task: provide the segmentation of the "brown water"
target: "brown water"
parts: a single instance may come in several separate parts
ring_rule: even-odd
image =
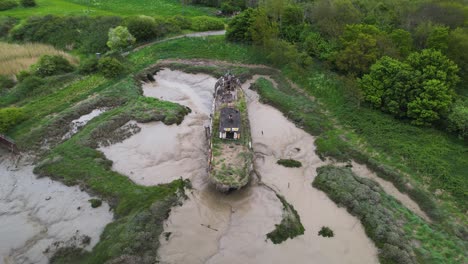
[[[143,88],[145,95],[175,102],[188,106],[193,110],[179,126],[165,126],[158,122],[140,125],[143,131],[118,144],[100,149],[114,162],[114,169],[127,175],[139,184],[154,185],[181,177],[190,179],[194,188],[187,193],[189,198],[182,206],[174,208],[165,224],[165,232],[172,233],[167,241],[164,235],[160,240],[162,244],[158,252],[162,263],[370,263],[377,263],[377,250],[371,241],[367,238],[359,221],[337,206],[322,193],[310,185],[316,174],[315,169],[323,164],[315,154],[313,137],[296,127],[274,108],[259,103],[257,94],[246,89],[249,100],[249,113],[252,127],[253,145],[256,155],[256,166],[262,181],[284,196],[297,210],[306,229],[305,234],[277,245],[266,239],[266,234],[272,231],[282,218],[282,205],[275,192],[261,184],[254,178],[246,188],[228,195],[220,194],[208,184],[206,171],[207,147],[203,126],[208,124],[215,79],[203,74],[188,74],[177,71],[163,70],[156,75],[156,83],[145,84]],[[298,169],[289,169],[276,165],[276,160],[283,157],[299,159],[305,166]],[[329,239],[317,236],[317,232],[325,224],[335,231],[335,238]]]
[[[80,191],[79,187],[69,187],[48,178],[37,179],[33,172],[33,166],[22,160],[16,167],[14,157],[0,150],[0,263],[48,263],[48,259],[56,249],[55,242],[59,246],[78,246],[90,250],[99,241],[99,237],[106,225],[112,221],[113,215],[109,210],[108,203],[103,203],[101,207],[93,209],[88,201],[91,197],[87,193]],[[84,236],[88,236],[92,239],[90,244],[86,246],[81,243]]]

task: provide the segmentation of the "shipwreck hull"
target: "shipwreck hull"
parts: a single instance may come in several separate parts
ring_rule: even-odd
[[[228,192],[242,188],[249,183],[253,169],[253,152],[251,148],[251,140],[250,127],[245,96],[241,88],[240,83],[234,76],[227,74],[218,80],[215,89],[212,114],[208,137],[210,147],[209,149],[208,172],[209,182],[222,192]]]

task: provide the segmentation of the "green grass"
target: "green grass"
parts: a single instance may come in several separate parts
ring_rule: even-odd
[[[292,159],[281,159],[277,161],[277,164],[281,165],[285,167],[289,167],[298,168],[302,166],[302,163],[299,161]]]
[[[51,14],[58,15],[90,15],[94,16],[103,15],[114,15],[125,16],[138,15],[161,16],[183,15],[184,16],[197,16],[214,14],[214,8],[195,6],[182,6],[178,0],[136,0],[127,1],[123,0],[109,1],[99,0],[95,1],[87,0],[36,0],[38,7],[28,8],[18,7],[10,10],[0,11],[0,15],[5,16],[12,16],[20,18],[26,18],[32,16],[38,16]]]
[[[294,207],[285,200],[285,198],[277,194],[278,199],[280,200],[283,205],[283,217],[281,223],[276,225],[274,230],[267,234],[267,238],[271,240],[275,244],[279,244],[285,241],[290,238],[291,239],[300,235],[304,234],[305,230],[300,220],[300,217]]]

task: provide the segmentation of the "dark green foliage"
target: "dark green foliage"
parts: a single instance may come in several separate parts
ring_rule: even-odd
[[[96,208],[101,206],[102,204],[102,200],[98,199],[90,199],[89,201],[91,205],[92,208]]]
[[[11,77],[3,75],[0,75],[0,93],[4,92],[6,90],[12,88],[15,84],[15,82]]]
[[[311,31],[304,33],[303,40],[300,45],[302,50],[304,51],[310,56],[318,58],[321,60],[330,60],[333,53],[338,47],[337,43],[334,41],[330,41],[322,37],[319,33]]]
[[[18,6],[18,3],[14,0],[0,0],[0,11],[8,10],[14,8]]]
[[[226,34],[226,38],[228,41],[248,43],[252,43],[252,35],[250,29],[258,13],[258,10],[250,8],[240,13],[229,22]]]
[[[17,24],[18,20],[18,19],[12,17],[6,16],[2,16],[4,17],[0,17],[0,38],[6,38],[8,35],[11,29]]]
[[[325,226],[324,225],[318,233],[319,236],[326,237],[334,237],[334,234],[333,230],[328,227]]]
[[[468,100],[464,101],[460,100],[456,102],[455,102],[448,117],[448,130],[457,134],[461,137],[466,139],[467,137],[468,139]]]
[[[267,238],[271,240],[275,244],[279,244],[285,241],[289,238],[293,238],[300,235],[304,234],[305,230],[300,220],[300,217],[294,207],[287,202],[283,196],[277,195],[278,199],[280,200],[283,205],[283,218],[280,224],[275,226],[275,230],[267,234]]]
[[[89,74],[97,72],[99,70],[98,66],[99,60],[94,56],[84,59],[82,59],[78,68],[79,73],[84,74]]]
[[[192,23],[190,18],[178,15],[171,18],[169,18],[169,22],[174,25],[175,25],[181,29],[183,30],[190,29]]]
[[[100,73],[107,78],[113,78],[117,77],[121,75],[125,72],[125,66],[118,60],[114,58],[108,57],[106,57],[99,60],[98,67]]]
[[[23,7],[32,7],[36,6],[36,4],[35,0],[21,0],[21,2],[20,2]]]
[[[420,53],[412,53],[404,63],[388,57],[384,57],[371,67],[371,72],[363,77],[360,81],[360,85],[364,93],[364,97],[366,101],[370,102],[373,106],[398,117],[407,117],[412,119],[412,123],[419,125],[426,125],[438,120],[447,113],[453,100],[454,93],[454,89],[459,79],[457,75],[458,69],[456,65],[445,57],[440,51],[430,50],[424,50]]]
[[[32,68],[35,74],[39,76],[43,77],[61,74],[67,73],[73,71],[74,67],[70,63],[70,62],[63,57],[58,55],[43,55],[39,60]]]
[[[181,31],[181,27],[179,27],[178,22],[182,22],[182,21],[178,20],[180,21],[173,23],[174,21],[169,19],[160,17],[156,17],[155,20],[156,26],[155,33],[157,38],[160,38],[168,34],[175,33],[177,33]],[[184,25],[182,26],[186,26],[188,25]]]
[[[0,106],[5,106],[11,104],[27,97],[35,93],[42,88],[40,87],[45,84],[44,80],[42,78],[35,76],[27,77],[23,80],[6,94],[2,97],[0,97]]]
[[[281,165],[285,167],[291,167],[298,168],[302,166],[302,163],[299,161],[291,159],[281,159],[277,161],[277,164]]]
[[[106,17],[76,16],[69,16],[61,17],[48,15],[41,17],[30,17],[20,26],[13,29],[10,33],[11,39],[16,41],[31,42],[38,42],[50,44],[61,49],[78,49],[83,52],[88,53],[92,53],[99,52],[103,53],[108,49],[106,45],[108,30],[121,24],[122,19],[118,17],[114,17],[110,16]]]
[[[224,22],[221,20],[216,18],[205,16],[199,16],[201,17],[196,17],[192,18],[192,20],[191,29],[195,31],[202,31],[219,30],[223,30],[224,28]]]
[[[0,133],[5,133],[19,123],[23,121],[26,117],[25,113],[24,113],[23,109],[14,107],[10,107],[8,108],[0,108]]]
[[[25,79],[31,76],[31,73],[28,71],[23,70],[21,71],[17,74],[16,75],[18,81],[21,82]]]
[[[156,27],[156,23],[154,18],[146,16],[139,16],[135,17],[131,17],[126,21],[126,25],[129,31],[139,42],[144,41],[146,41],[154,38],[157,36]]]
[[[380,187],[374,182],[357,177],[348,169],[329,166],[318,168],[318,176],[314,179],[313,186],[323,191],[335,202],[347,208],[350,213],[359,217],[364,225],[367,235],[373,240],[378,248],[385,249],[389,247],[396,248],[397,254],[385,254],[383,249],[379,254],[379,259],[385,263],[416,263],[416,260],[412,257],[414,254],[409,239],[403,234],[405,233],[398,223],[398,219],[394,213],[386,208],[384,203],[386,197],[382,197]]]

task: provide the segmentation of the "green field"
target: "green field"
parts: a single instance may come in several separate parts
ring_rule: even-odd
[[[170,16],[174,15],[193,16],[207,15],[214,14],[215,9],[206,7],[186,5],[182,5],[179,1],[173,0],[134,0],[128,1],[122,0],[112,1],[94,0],[96,1],[86,0],[36,0],[38,6],[33,8],[25,8],[19,7],[5,11],[0,11],[0,16],[12,16],[20,18],[26,18],[32,16],[46,15],[50,14],[57,15],[90,15],[94,16],[107,15],[129,16],[136,15],[161,16]]]

